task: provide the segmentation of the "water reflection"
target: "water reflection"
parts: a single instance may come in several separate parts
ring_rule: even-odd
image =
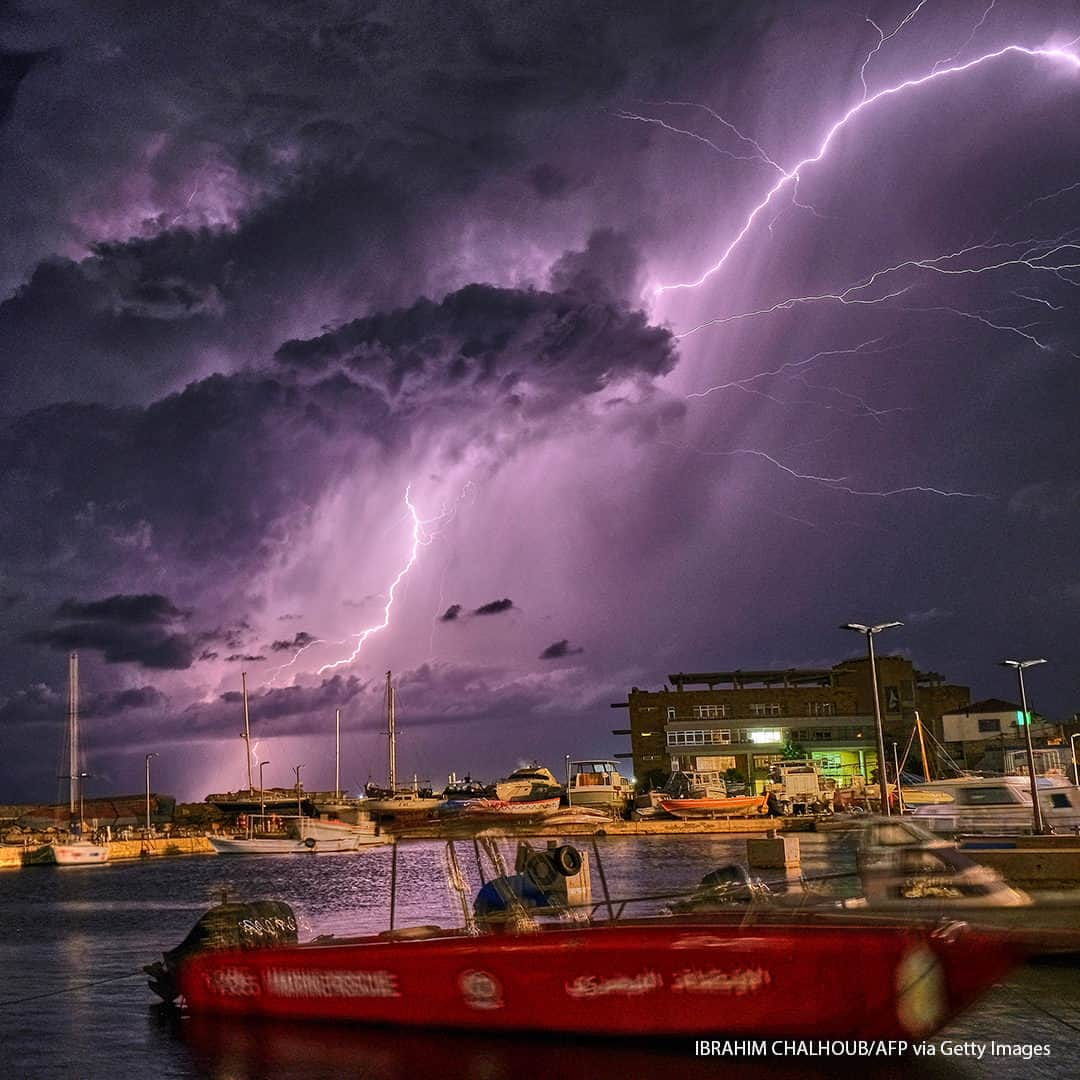
[[[445,1080],[531,1080],[535,1077],[586,1077],[590,1080],[629,1080],[677,1075],[680,1080],[715,1080],[719,1070],[735,1068],[744,1080],[777,1080],[795,1075],[813,1080],[834,1080],[838,1072],[857,1063],[849,1058],[768,1057],[716,1057],[696,1055],[691,1040],[603,1040],[558,1036],[469,1035],[418,1030],[393,1030],[335,1025],[226,1021],[203,1017],[171,1021],[169,1036],[186,1046],[198,1076],[221,1080],[338,1080],[349,1075],[371,1080],[417,1080],[426,1076]],[[857,1059],[860,1074],[870,1080],[898,1080],[902,1077],[959,1078],[964,1075],[946,1061],[923,1065],[908,1058]]]

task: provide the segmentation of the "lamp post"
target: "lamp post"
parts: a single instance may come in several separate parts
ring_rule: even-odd
[[[148,837],[151,830],[151,805],[150,764],[151,758],[159,756],[157,752],[150,752],[145,755],[145,783],[146,805],[146,830]]]
[[[1076,739],[1080,736],[1080,732],[1070,735],[1070,743],[1072,760],[1074,772],[1074,785],[1080,787],[1080,761],[1077,757],[1076,744]]]
[[[268,760],[259,762],[259,773],[260,787],[259,791],[260,795],[260,816],[265,816],[265,804],[264,791],[263,770],[264,766],[270,763]]]
[[[869,625],[852,623],[844,624],[840,628],[854,631],[865,635],[866,639],[871,672],[875,719],[879,780],[879,799],[882,813],[886,816],[892,816],[888,798],[887,767],[885,749],[883,723],[876,667],[876,659],[873,641],[874,635],[886,629],[902,626],[902,622],[892,621],[883,624]]]
[[[301,791],[300,770],[304,767],[304,764],[300,764],[293,767],[296,779],[296,791],[298,818],[302,816],[301,803]]]
[[[1023,673],[1026,668],[1048,662],[1043,658],[1025,660],[1007,659],[1001,661],[1001,666],[1014,667],[1017,673],[1024,724],[1025,744],[1029,775],[1030,790],[1033,807],[1033,825],[1035,834],[1043,834],[1045,829],[1041,805],[1039,799],[1033,747],[1031,733],[1031,718],[1028,708]]]

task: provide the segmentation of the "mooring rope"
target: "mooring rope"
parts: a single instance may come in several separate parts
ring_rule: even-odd
[[[87,988],[144,975],[144,971],[140,970],[78,984],[74,984],[57,990],[49,991],[17,998],[0,1001],[0,1008],[42,999],[59,996]]]

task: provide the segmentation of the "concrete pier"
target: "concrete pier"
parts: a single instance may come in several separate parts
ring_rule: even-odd
[[[155,857],[173,857],[216,853],[206,836],[191,837],[159,838],[122,841],[112,841],[109,845],[109,862],[129,861]],[[42,853],[46,845],[33,845],[26,847],[6,845],[0,847],[0,869],[11,869],[29,865],[48,864]]]

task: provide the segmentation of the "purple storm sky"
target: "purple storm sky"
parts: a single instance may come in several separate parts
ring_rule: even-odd
[[[268,782],[332,786],[334,708],[342,709],[343,778],[351,788],[384,775],[383,672],[398,677],[401,774],[501,776],[521,762],[627,750],[608,704],[677,670],[830,665],[862,649],[839,622],[904,620],[881,644],[986,696],[1014,696],[1003,656],[1049,658],[1028,680],[1032,706],[1058,720],[1076,710],[1080,638],[1080,393],[1080,16],[1074,4],[1018,0],[885,3],[578,3],[220,3],[144,8],[101,0],[84,4],[16,3],[0,25],[0,801],[55,797],[66,709],[66,651],[80,651],[90,793],[142,790],[144,753],[155,750],[154,787],[188,799],[245,784],[239,673],[248,671],[253,729]]]

